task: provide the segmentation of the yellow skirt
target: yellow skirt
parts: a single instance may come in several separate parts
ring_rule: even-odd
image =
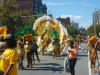
[[[18,51],[18,55],[23,56],[21,55],[25,55],[25,53],[24,48],[20,48],[16,51]]]

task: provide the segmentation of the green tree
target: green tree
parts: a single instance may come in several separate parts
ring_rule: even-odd
[[[87,35],[89,35],[93,33],[94,33],[94,26],[92,24],[89,28],[88,26],[87,33]]]
[[[34,23],[36,19],[34,18],[36,17],[31,17],[33,18],[30,18],[27,22],[28,25],[33,26]]]
[[[100,35],[99,36],[100,31],[100,25],[96,25],[96,33],[99,37]]]
[[[94,32],[94,25],[90,25],[92,26],[88,27],[87,31],[87,35],[93,34]],[[96,25],[96,34],[98,35],[100,31],[100,26],[98,25]]]
[[[29,18],[29,20],[27,22],[28,25],[33,26],[33,25],[37,18],[38,19],[40,17],[41,17],[45,14],[41,13],[37,13],[39,14],[32,16],[34,17]]]
[[[63,24],[66,29],[67,27],[68,34],[74,37],[75,38],[78,33],[78,31],[70,25],[67,25]]]
[[[2,6],[0,6],[0,22],[2,22],[2,24],[7,26],[10,33],[14,33],[23,27],[22,15],[23,16],[28,16],[29,11],[25,10],[22,10],[19,4],[18,3],[17,5],[15,0],[11,1],[13,0],[6,0]]]

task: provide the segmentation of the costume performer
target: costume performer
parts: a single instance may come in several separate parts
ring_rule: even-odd
[[[24,47],[25,41],[25,36],[24,38],[20,38],[17,42],[17,49],[18,53],[19,65],[18,69],[24,69],[23,65],[23,61],[25,53]]]

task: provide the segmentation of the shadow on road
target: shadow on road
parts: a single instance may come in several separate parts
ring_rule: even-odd
[[[25,68],[24,70],[40,71],[40,70],[47,71],[49,70],[49,71],[52,71],[55,72],[58,71],[60,74],[62,71],[64,71],[64,67],[61,67],[61,65],[57,63],[42,63],[42,64],[35,64],[33,65],[33,68]],[[34,66],[34,65],[47,65],[43,67],[39,67],[39,66],[36,67],[36,66]],[[48,65],[48,66],[47,66]]]

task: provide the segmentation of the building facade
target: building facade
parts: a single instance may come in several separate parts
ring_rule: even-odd
[[[61,17],[57,18],[57,20],[61,22],[63,24],[70,25],[70,18],[69,17],[65,18],[59,18]]]
[[[75,23],[73,20],[71,23],[71,26],[77,30],[79,30],[79,23]]]
[[[42,0],[16,0],[16,1],[20,6],[21,9],[24,9],[29,10],[29,15],[37,15],[38,13],[42,13],[47,14],[47,8],[46,4],[44,4],[43,5]],[[31,10],[31,11],[30,12],[30,10]]]
[[[99,20],[100,12],[98,11],[93,12],[93,16],[92,14],[93,20],[92,19],[93,25],[96,25],[97,24]]]

